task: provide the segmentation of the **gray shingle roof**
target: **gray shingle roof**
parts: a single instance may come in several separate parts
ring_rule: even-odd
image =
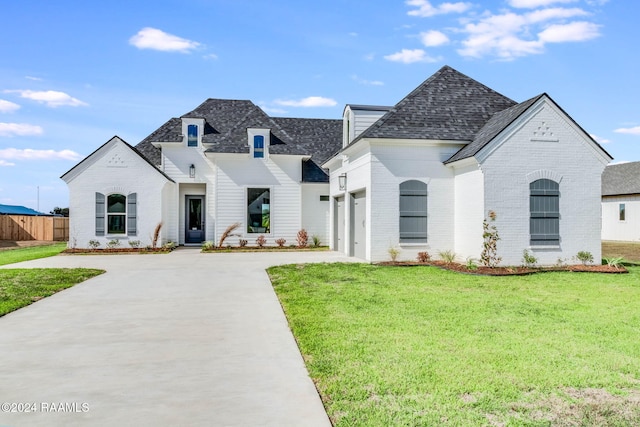
[[[542,94],[502,111],[495,113],[476,135],[472,142],[462,148],[444,163],[448,163],[464,159],[475,155],[504,129],[515,120],[539,99],[544,95]]]
[[[602,195],[606,196],[623,195],[640,194],[640,162],[632,162],[606,166],[602,175]]]
[[[351,143],[363,138],[398,138],[472,141],[477,133],[495,113],[514,106],[516,102],[506,97],[448,66],[444,66],[420,85],[397,104],[387,113]]]
[[[182,142],[182,118],[201,118],[205,120],[205,127],[202,139],[208,153],[250,153],[247,138],[247,128],[271,128],[271,144],[268,151],[272,154],[307,155],[312,157],[312,161],[316,166],[306,165],[307,176],[311,181],[328,180],[325,172],[319,169],[318,165],[340,149],[342,142],[342,120],[283,118],[272,118],[249,100],[208,99],[195,109],[178,118],[172,118],[138,144],[136,148],[154,164],[160,165],[160,149],[153,146],[152,142]]]

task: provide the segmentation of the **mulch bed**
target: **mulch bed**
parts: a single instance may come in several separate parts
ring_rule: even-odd
[[[545,267],[504,266],[492,267],[479,266],[475,269],[469,269],[465,265],[457,263],[446,263],[442,261],[431,261],[423,263],[412,261],[395,261],[379,262],[375,265],[390,266],[432,266],[465,274],[479,275],[498,276],[526,275],[547,272],[567,271],[576,272],[607,273],[614,274],[629,273],[625,267],[621,266],[616,267],[607,265],[576,265]]]
[[[66,254],[102,254],[135,253],[145,254],[148,253],[169,253],[172,249],[163,248],[110,248],[98,249],[70,248],[66,249],[61,253]]]

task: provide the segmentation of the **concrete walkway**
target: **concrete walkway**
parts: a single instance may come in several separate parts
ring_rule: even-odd
[[[0,426],[331,426],[264,269],[271,265],[291,263],[354,261],[335,252],[201,254],[199,250],[182,248],[166,255],[60,256],[6,266],[0,268],[65,267],[90,267],[106,269],[107,273],[0,318]],[[11,413],[3,402],[16,404],[10,410],[32,410],[28,413]]]

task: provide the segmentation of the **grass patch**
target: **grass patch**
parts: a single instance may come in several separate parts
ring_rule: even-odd
[[[0,269],[0,316],[4,315],[48,296],[98,275],[104,273],[104,270],[79,268],[73,269],[46,269]]]
[[[66,243],[55,243],[57,244],[38,246],[30,247],[0,251],[0,265],[4,265],[47,257],[56,255],[66,249]]]
[[[627,426],[638,425],[640,414],[640,269],[632,266],[628,275],[611,275],[559,272],[527,276],[493,277],[463,275],[430,267],[397,268],[358,264],[284,265],[270,268],[269,273],[311,375],[321,395],[329,416],[336,426],[439,425],[531,425],[535,426],[604,425]]]

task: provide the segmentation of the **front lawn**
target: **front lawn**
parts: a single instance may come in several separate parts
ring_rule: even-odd
[[[0,265],[4,265],[47,257],[57,255],[66,249],[66,243],[56,243],[54,244],[29,247],[0,251]]]
[[[76,284],[103,273],[104,270],[78,268],[74,269],[57,269],[42,268],[38,269],[0,269],[0,316],[4,315]]]
[[[104,273],[104,270],[88,269],[61,269],[0,269],[0,316],[4,315],[81,282],[100,274]],[[53,256],[58,254],[66,248],[66,242],[52,245],[38,246],[0,251],[0,265],[3,265]]]
[[[432,267],[386,267],[361,264],[282,265],[268,270],[311,375],[321,395],[330,418],[338,426],[438,425],[473,426],[529,425],[542,426],[602,425],[634,426],[640,423],[640,268],[632,267],[627,275],[557,272],[527,276],[493,277],[465,275]]]

